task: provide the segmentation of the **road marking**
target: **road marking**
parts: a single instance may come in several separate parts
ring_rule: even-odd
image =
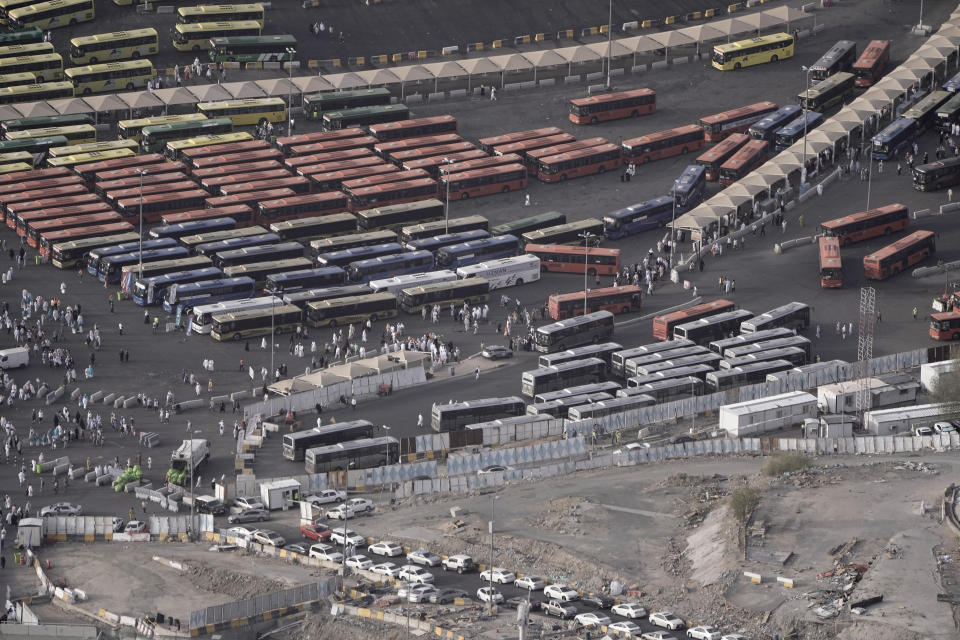
[[[659,517],[664,517],[674,518],[678,517],[672,514],[632,508],[623,507],[601,503],[600,506],[611,510],[654,518]]]

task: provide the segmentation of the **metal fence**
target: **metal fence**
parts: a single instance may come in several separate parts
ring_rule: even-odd
[[[193,611],[190,615],[190,631],[201,630],[208,625],[219,625],[242,619],[254,617],[292,607],[316,602],[326,597],[330,592],[330,584],[326,581],[299,586],[255,597]]]

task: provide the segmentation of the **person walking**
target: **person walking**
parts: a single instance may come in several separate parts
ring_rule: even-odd
[[[914,320],[917,320],[918,314],[918,310],[916,306],[915,306],[912,311]]]
[[[417,425],[418,429],[422,429],[424,425],[424,421],[423,416],[422,414],[418,414]]]
[[[480,375],[480,370],[478,366],[475,370],[475,380],[477,380],[478,382]]]

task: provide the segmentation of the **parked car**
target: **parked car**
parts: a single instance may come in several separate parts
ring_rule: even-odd
[[[123,531],[125,524],[125,519],[115,516],[112,519],[112,532],[119,533]]]
[[[247,509],[239,513],[228,515],[228,523],[234,523],[259,522],[270,520],[270,513],[264,509]]]
[[[648,618],[651,624],[672,630],[681,629],[684,625],[683,620],[669,612],[656,612],[650,614]]]
[[[583,626],[598,626],[605,625],[610,623],[610,618],[605,615],[593,612],[577,614],[574,619],[579,624]]]
[[[600,594],[590,594],[581,598],[582,602],[596,607],[602,609],[609,609],[614,605],[614,600],[607,596]]]
[[[417,603],[428,601],[431,596],[438,591],[432,584],[416,584],[411,587],[407,598],[408,602]]]
[[[515,596],[504,600],[503,606],[513,609],[517,609],[523,603],[529,603],[530,607],[529,611],[535,611],[540,609],[541,605],[539,601],[530,599],[524,596]]]
[[[430,583],[434,582],[434,577],[432,573],[421,567],[413,565],[404,565],[400,570],[398,577],[402,580],[413,583]]]
[[[399,576],[400,567],[391,562],[385,562],[383,563],[377,564],[370,567],[370,571],[377,574],[395,578]]]
[[[42,508],[40,512],[41,517],[58,516],[78,516],[82,514],[82,506],[66,502],[61,502]]]
[[[620,621],[608,625],[608,630],[613,630],[621,634],[629,634],[633,636],[639,636],[642,632],[641,627],[635,623],[630,621]]]
[[[477,590],[477,597],[479,601],[489,603],[500,603],[504,601],[504,597],[502,593],[495,588],[487,587],[483,587]]]
[[[399,556],[403,554],[403,551],[399,544],[392,542],[382,541],[369,546],[367,550],[371,553],[379,556],[394,557]]]
[[[429,601],[434,604],[446,604],[451,603],[457,598],[469,599],[470,595],[465,591],[460,589],[450,588],[438,591],[430,596]]]
[[[253,533],[252,540],[257,543],[270,546],[274,546],[280,548],[284,547],[286,543],[285,539],[274,531],[267,529],[259,529]]]
[[[677,640],[677,638],[665,631],[652,631],[641,634],[641,640]]]
[[[513,469],[513,467],[506,465],[490,465],[477,471],[477,476],[482,476],[495,473],[507,471]]]
[[[555,616],[562,619],[569,619],[576,615],[577,611],[575,607],[556,600],[550,600],[542,605],[541,610],[548,616]]]
[[[298,543],[294,543],[296,544],[291,544],[284,547],[287,552],[291,552],[303,555],[308,555],[308,549],[305,545]]]
[[[247,527],[238,526],[227,529],[227,534],[229,537],[233,537],[241,539],[248,542],[252,537],[254,530]]]
[[[566,602],[579,600],[580,598],[579,593],[573,589],[563,584],[552,584],[544,588],[544,596]]]
[[[260,498],[256,497],[236,497],[233,501],[233,506],[239,507],[243,510],[248,509],[263,509],[265,506]]]
[[[341,503],[347,500],[347,494],[345,491],[333,489],[325,489],[313,494],[304,496],[302,500],[312,504],[317,505],[333,503]]]
[[[366,539],[356,532],[350,529],[336,528],[331,529],[331,534],[330,541],[342,545],[351,545],[356,546],[364,544]]]
[[[334,562],[343,562],[343,555],[332,546],[328,544],[321,543],[312,545],[309,549],[309,557],[313,558],[317,558]]]
[[[721,640],[721,635],[720,631],[713,627],[708,625],[703,625],[699,626],[696,626],[687,630],[687,637],[697,640]]]
[[[631,619],[643,618],[647,616],[648,612],[644,607],[637,603],[620,603],[611,607],[611,612],[618,615]]]
[[[518,588],[523,588],[532,591],[544,589],[545,583],[544,578],[537,576],[528,575],[516,579],[514,582],[514,586]]]
[[[300,525],[300,534],[306,539],[324,542],[330,539],[331,533],[331,529],[326,525],[315,522],[313,523]]]
[[[914,436],[929,436],[933,435],[933,431],[930,427],[924,426],[914,428]]]
[[[516,576],[514,573],[502,568],[493,567],[491,576],[491,570],[486,570],[480,573],[481,580],[489,582],[490,581],[501,584],[510,584],[516,580]]]
[[[468,555],[462,554],[450,556],[448,558],[442,561],[442,566],[445,571],[455,570],[459,574],[472,571],[476,569],[476,565],[472,558]]]
[[[513,352],[505,346],[499,345],[489,345],[484,348],[481,353],[482,357],[492,360],[512,358]]]
[[[368,569],[373,566],[373,563],[367,556],[360,554],[346,558],[345,565],[357,570],[364,569]]]
[[[146,523],[142,521],[132,520],[127,522],[124,528],[124,533],[129,534],[142,533],[146,531]]]
[[[748,640],[747,637],[740,634],[726,634],[721,637],[721,640]]]
[[[956,427],[951,422],[947,421],[940,421],[942,422],[937,422],[933,425],[933,429],[934,433],[942,434],[946,434],[953,433],[957,431]]]
[[[374,503],[370,500],[366,498],[358,498],[350,498],[346,503],[349,507],[353,509],[355,513],[366,513],[374,510]]]
[[[345,520],[356,516],[356,512],[351,507],[344,505],[339,506],[328,510],[325,514],[326,518],[332,519]]]
[[[407,554],[407,559],[409,563],[425,566],[439,566],[442,560],[439,556],[425,549],[417,549]]]

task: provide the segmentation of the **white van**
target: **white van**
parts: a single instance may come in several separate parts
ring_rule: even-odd
[[[0,369],[9,369],[25,367],[29,364],[29,348],[25,347],[12,348],[0,350]]]

